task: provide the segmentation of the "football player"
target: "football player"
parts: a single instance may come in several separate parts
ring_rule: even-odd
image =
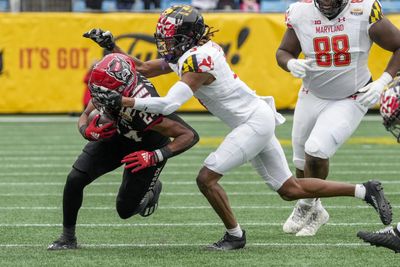
[[[63,231],[59,239],[53,242],[48,248],[49,250],[72,249],[77,248],[77,240],[75,234],[75,228],[78,212],[82,204],[84,188],[99,177],[125,164],[122,181],[116,201],[116,209],[121,219],[126,219],[136,214],[146,217],[152,214],[157,207],[162,185],[158,178],[168,159],[185,151],[198,142],[198,133],[175,114],[171,114],[167,116],[135,110],[131,108],[109,109],[93,98],[79,119],[78,125],[79,130],[83,137],[89,141],[75,162],[65,184],[63,198]],[[157,97],[158,95],[153,85],[135,70],[135,64],[131,58],[121,54],[111,54],[106,56],[94,66],[89,81],[90,90],[99,87],[106,88],[124,96],[132,96],[144,98]],[[99,124],[100,114],[96,115],[93,120],[88,121],[88,116],[95,107],[114,119],[117,125],[116,129],[113,122]],[[171,136],[174,141],[169,141]]]
[[[295,109],[292,133],[293,159],[297,178],[308,177],[327,178],[329,171],[329,160],[356,129],[369,108],[373,107],[378,101],[383,88],[390,82],[400,67],[400,32],[390,21],[383,16],[380,3],[376,0],[307,0],[293,3],[286,12],[286,21],[287,29],[275,56],[279,66],[297,78],[301,78],[303,83],[299,91]],[[329,215],[318,198],[300,199],[283,226],[284,232],[304,236],[313,236],[323,224],[328,223]],[[377,80],[373,81],[367,63],[372,42],[393,53],[391,58],[384,72]],[[306,59],[297,58],[302,51]]]
[[[207,247],[214,250],[227,250],[244,248],[246,241],[246,234],[235,218],[226,194],[219,181],[226,172],[249,161],[270,188],[278,192],[283,199],[292,200],[301,198],[343,196],[356,196],[372,204],[379,213],[384,224],[391,222],[391,208],[384,196],[380,183],[375,181],[357,185],[324,181],[319,179],[297,179],[292,176],[280,144],[275,135],[275,126],[283,123],[284,119],[276,110],[272,97],[259,97],[231,69],[227,62],[222,48],[210,39],[213,35],[211,28],[205,24],[202,15],[193,7],[186,5],[177,5],[162,11],[156,27],[155,39],[158,51],[162,58],[143,62],[134,58],[139,70],[147,77],[153,77],[174,71],[181,79],[172,86],[165,97],[149,98],[124,97],[112,91],[97,87],[92,96],[107,106],[115,108],[123,106],[154,113],[171,114],[194,95],[207,109],[230,127],[231,131],[216,150],[206,158],[196,180],[199,188],[224,223],[226,231],[222,239]],[[84,35],[104,47],[120,52],[120,48],[116,47],[110,32],[105,32],[99,29],[93,29]]]
[[[388,89],[382,94],[380,102],[380,112],[383,118],[383,124],[387,131],[391,132],[396,139],[399,144],[400,142],[400,77],[396,77],[394,81],[390,85]],[[378,247],[382,246],[388,248],[392,250],[396,253],[400,253],[400,222],[395,227],[391,226],[376,232],[372,232],[360,231],[357,234],[358,237],[369,243]]]

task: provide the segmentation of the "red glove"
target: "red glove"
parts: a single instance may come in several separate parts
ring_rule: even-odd
[[[121,163],[126,163],[125,169],[130,169],[132,168],[131,172],[134,173],[139,171],[148,167],[155,166],[158,161],[155,153],[142,150],[136,152],[134,152],[124,157]]]
[[[115,127],[113,122],[107,123],[101,126],[98,126],[98,122],[100,118],[100,114],[97,114],[89,124],[81,127],[80,130],[81,133],[84,138],[90,141],[96,141],[106,139],[111,137],[117,132],[117,128]]]

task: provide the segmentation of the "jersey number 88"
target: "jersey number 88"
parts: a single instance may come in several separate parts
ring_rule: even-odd
[[[351,60],[351,56],[349,52],[349,40],[347,35],[336,35],[338,36],[332,36],[331,40],[328,36],[314,38],[313,42],[317,65],[321,67],[329,67],[333,64],[338,67],[342,66],[346,66],[350,64]]]

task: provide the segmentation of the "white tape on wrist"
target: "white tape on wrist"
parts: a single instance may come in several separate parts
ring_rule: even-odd
[[[390,83],[393,79],[393,78],[388,72],[384,72],[380,77],[379,80],[383,82],[386,85]]]
[[[164,160],[164,158],[161,151],[159,150],[161,149],[156,149],[158,150],[154,150],[155,155],[156,154],[158,162],[160,162]]]

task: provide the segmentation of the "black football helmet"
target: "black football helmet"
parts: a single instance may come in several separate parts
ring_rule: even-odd
[[[396,78],[389,86],[387,90],[382,93],[380,100],[380,112],[383,118],[383,124],[387,130],[393,134],[396,138],[400,144],[400,78]]]
[[[206,30],[206,26],[202,15],[194,7],[187,5],[176,5],[164,10],[161,14],[157,24],[156,31],[154,35],[157,46],[158,52],[167,62],[176,63],[182,54],[194,46],[196,46],[203,36]]]
[[[334,18],[344,9],[348,2],[348,0],[314,0],[315,7],[325,16],[329,19],[333,19]]]

